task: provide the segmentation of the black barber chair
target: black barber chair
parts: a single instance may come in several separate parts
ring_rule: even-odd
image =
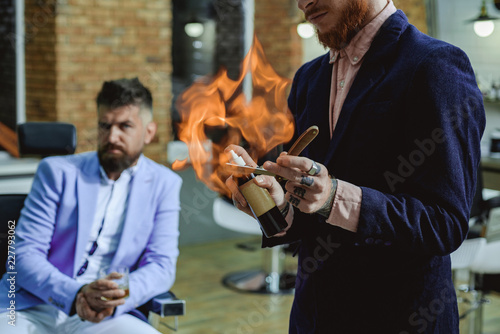
[[[32,156],[45,157],[53,155],[61,155],[74,154],[76,147],[76,129],[72,124],[56,122],[30,122],[18,125],[18,140],[20,156]],[[0,225],[0,277],[8,270],[9,266],[7,262],[9,254],[9,240],[14,240],[15,232],[15,225],[17,222],[27,194],[0,194],[0,215],[2,218]],[[150,313],[155,313],[162,319],[168,316],[174,316],[175,322],[174,327],[168,324],[160,321],[162,325],[176,331],[178,327],[178,321],[177,316],[185,315],[185,301],[177,299],[173,293],[169,291],[157,296],[137,309],[130,312],[129,313],[147,322],[149,317]]]
[[[27,156],[34,155],[44,157],[51,155],[64,155],[74,153],[76,148],[76,130],[74,126],[66,123],[44,122],[30,122],[18,125],[18,138],[19,152],[20,156]],[[15,223],[17,222],[27,194],[0,194],[0,211],[2,219],[0,226],[0,263],[2,264],[0,268],[0,276],[6,272],[6,268],[5,264],[7,260],[9,248],[9,240],[12,240],[10,245],[15,247]]]
[[[56,122],[26,122],[28,123],[19,124],[17,128],[19,149],[20,156],[34,155],[44,157],[55,155],[64,155],[73,154],[76,149],[77,140],[76,135],[76,128],[72,124]]]

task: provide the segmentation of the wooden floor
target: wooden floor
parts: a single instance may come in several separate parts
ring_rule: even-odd
[[[485,296],[487,303],[483,304],[484,316],[482,334],[500,334],[500,294],[496,293],[492,293]],[[474,333],[474,321],[477,314],[471,313],[460,322],[460,334],[470,334]],[[466,300],[473,300],[474,298],[471,293],[458,292],[459,300],[465,299]],[[470,303],[465,302],[461,302],[458,304],[460,313],[465,312],[470,308]]]
[[[261,268],[263,263],[262,250],[250,251],[237,248],[236,244],[255,241],[255,239],[239,239],[198,245],[193,245],[181,247],[177,273],[177,280],[172,290],[181,298],[186,300],[186,315],[179,318],[178,334],[282,334],[288,332],[288,321],[291,304],[293,299],[292,295],[270,295],[243,293],[231,290],[222,285],[221,281],[226,274],[238,271]],[[500,295],[489,295],[490,303],[484,306],[485,317],[483,334],[500,334]],[[461,324],[461,334],[473,334],[468,331],[468,322],[471,317],[467,317]],[[157,327],[163,333],[175,333],[161,324]],[[293,270],[293,258],[287,263],[288,269]],[[166,318],[167,323],[173,325],[173,318]],[[160,321],[157,317],[152,321]],[[460,305],[462,309],[466,305]]]

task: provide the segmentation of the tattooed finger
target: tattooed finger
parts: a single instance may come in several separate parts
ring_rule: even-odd
[[[290,196],[289,201],[289,203],[296,207],[300,204],[300,199],[296,198],[297,197]]]
[[[298,196],[299,197],[304,198],[306,191],[304,188],[298,187],[294,187],[294,194]]]
[[[305,185],[309,187],[313,185],[314,181],[315,180],[311,177],[302,176],[300,183],[301,184]]]

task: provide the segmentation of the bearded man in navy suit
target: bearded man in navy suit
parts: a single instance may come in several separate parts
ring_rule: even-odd
[[[15,327],[9,324],[5,315],[0,327],[1,333],[151,333],[160,333],[145,322],[127,313],[157,295],[167,291],[174,284],[178,252],[178,225],[180,206],[179,195],[182,181],[179,176],[167,168],[145,157],[142,153],[143,147],[153,140],[157,127],[152,118],[152,97],[150,91],[137,78],[106,81],[97,97],[98,135],[98,150],[64,157],[50,157],[41,161],[16,229],[16,258]],[[129,268],[129,296],[110,279],[100,277],[100,269],[109,266],[124,266]],[[0,282],[0,312],[5,312],[9,304],[7,278]]]
[[[259,175],[255,182],[269,190],[288,223],[288,228],[276,236],[262,241],[264,246],[299,242],[295,297],[290,318],[290,333],[361,333],[405,334],[409,333],[458,334],[458,314],[456,297],[451,277],[450,253],[458,248],[468,233],[468,219],[475,188],[477,170],[480,159],[480,142],[485,126],[484,107],[468,57],[460,49],[419,32],[390,0],[298,0],[298,6],[316,28],[319,41],[330,49],[328,53],[305,64],[296,72],[288,102],[296,122],[295,139],[313,124],[319,126],[319,135],[299,158],[282,153],[276,162],[266,161],[262,167],[288,179],[283,190],[274,178]],[[232,191],[235,205],[248,213],[247,203],[230,177],[226,183]],[[256,165],[242,147],[229,146],[250,165]]]

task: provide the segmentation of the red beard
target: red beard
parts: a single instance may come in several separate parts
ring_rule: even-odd
[[[342,11],[338,26],[331,30],[323,33],[317,31],[318,41],[324,46],[336,50],[340,50],[346,47],[352,39],[362,28],[368,14],[369,6],[366,0],[352,0],[346,8]]]

